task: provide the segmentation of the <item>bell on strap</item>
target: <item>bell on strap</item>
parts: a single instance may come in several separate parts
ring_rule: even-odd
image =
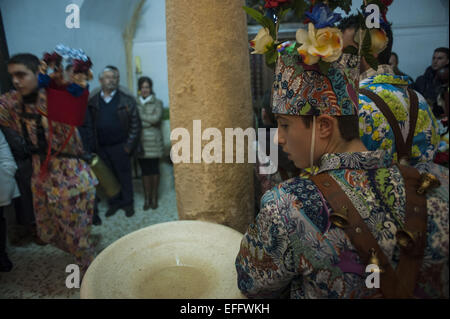
[[[419,232],[413,232],[403,229],[398,231],[397,230],[396,236],[397,242],[399,246],[403,249],[407,251],[412,251],[414,248],[419,239],[422,234]]]
[[[432,174],[428,173],[422,173],[421,176],[420,186],[417,190],[417,193],[420,195],[424,194],[427,191],[431,189],[439,187],[441,183],[440,182],[437,178],[437,177]]]
[[[340,228],[345,228],[349,225],[348,218],[348,209],[346,206],[342,206],[339,210],[335,212],[330,215],[330,221],[336,226]]]
[[[380,262],[377,256],[377,253],[375,249],[373,248],[372,247],[369,251],[370,256],[369,259],[369,265],[376,265],[378,269],[372,271],[383,273],[383,271],[380,265]]]

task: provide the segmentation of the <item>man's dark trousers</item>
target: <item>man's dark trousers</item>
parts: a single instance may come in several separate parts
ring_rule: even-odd
[[[115,176],[121,186],[121,192],[115,197],[109,200],[109,206],[112,207],[124,208],[133,205],[133,196],[132,173],[130,155],[124,150],[125,144],[123,143],[107,146],[100,146],[98,154]]]

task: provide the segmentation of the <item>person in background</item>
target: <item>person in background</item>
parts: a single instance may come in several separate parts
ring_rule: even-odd
[[[16,216],[17,227],[15,229],[14,236],[9,240],[13,244],[19,244],[24,239],[31,238],[37,245],[46,245],[37,235],[33,204],[33,200],[31,187],[32,165],[32,155],[27,145],[25,140],[19,133],[8,127],[0,127],[9,145],[18,168],[17,169],[15,177],[20,191],[20,197],[14,199],[14,208]]]
[[[142,154],[138,154],[140,166],[142,171],[142,180],[145,200],[143,210],[154,209],[158,208],[158,189],[160,178],[159,160],[163,155],[163,146],[162,133],[160,127],[163,111],[163,104],[161,100],[157,99],[153,89],[153,81],[148,77],[141,77],[138,81],[138,108],[142,123],[142,132],[141,141],[143,149]]]
[[[48,77],[51,85],[54,73],[57,72],[55,78],[62,78],[61,69],[56,70],[50,76],[46,75],[47,69],[46,64],[34,55],[26,53],[14,55],[8,62],[8,72],[11,76],[15,90],[0,96],[0,125],[11,128],[23,137],[32,154],[32,166],[33,170],[31,180],[32,197],[38,236],[41,240],[73,255],[82,272],[86,271],[95,255],[95,244],[91,239],[91,227],[95,196],[95,188],[98,182],[89,166],[82,158],[84,152],[78,130],[67,140],[71,130],[70,125],[52,121],[52,134],[47,116],[47,93],[39,79]],[[47,157],[49,145],[53,154],[59,154]],[[84,91],[88,89],[79,87]],[[59,151],[64,147],[64,152]]]
[[[432,60],[432,64],[426,70],[424,74],[418,77],[413,87],[413,88],[424,96],[430,106],[431,106],[436,117],[438,117],[442,114],[440,109],[437,104],[437,97],[439,93],[440,84],[437,75],[438,70],[445,66],[449,64],[449,48],[441,47],[436,49],[435,49]]]
[[[7,229],[6,220],[4,216],[4,207],[10,204],[13,198],[20,196],[20,192],[14,177],[17,167],[8,144],[1,130],[0,131],[0,272],[10,272],[13,266],[12,262],[10,261],[6,252],[7,234]]]
[[[432,161],[439,141],[438,124],[427,101],[417,92],[411,89],[408,92],[408,87],[411,83],[406,76],[396,75],[392,67],[389,63],[393,44],[393,34],[390,26],[385,26],[384,30],[388,40],[385,48],[377,54],[378,70],[372,70],[364,59],[361,62],[359,84],[359,108],[358,112],[360,125],[360,133],[362,141],[369,150],[388,149],[392,147],[394,139],[392,128],[387,123],[380,106],[375,99],[384,101],[395,116],[400,125],[403,137],[406,141],[409,126],[410,94],[417,94],[418,104],[417,126],[413,141],[413,148],[411,153],[410,160],[415,163]],[[350,16],[341,22],[341,31],[350,35],[344,42],[344,47],[351,45],[356,46],[352,35],[358,27],[357,16]],[[393,161],[400,161],[396,153],[392,151]],[[387,129],[389,133],[384,139],[379,138]],[[373,121],[377,125],[373,127],[365,124]],[[367,90],[372,95],[366,95]],[[422,144],[421,140],[427,141]]]
[[[119,209],[123,209],[128,218],[134,215],[134,206],[131,161],[131,157],[139,142],[141,134],[141,122],[135,98],[124,93],[119,88],[120,75],[117,68],[113,66],[106,66],[100,74],[99,79],[101,86],[101,90],[89,99],[84,125],[79,129],[82,136],[85,151],[88,153],[97,153],[116,177],[121,186],[121,192],[113,198],[109,199],[109,207],[105,215],[107,217],[114,215]]]
[[[445,123],[448,127],[449,104],[449,65],[447,65],[438,70],[437,75],[440,85],[438,92],[437,104],[440,109],[441,116],[446,118]]]
[[[399,61],[398,55],[394,52],[392,52],[389,60],[389,64],[393,69],[395,75],[404,76],[406,76],[411,83],[412,86],[414,82],[414,81],[410,76],[400,71],[398,67]]]

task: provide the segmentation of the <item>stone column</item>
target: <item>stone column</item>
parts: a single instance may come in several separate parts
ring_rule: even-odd
[[[244,233],[254,214],[253,164],[249,164],[247,153],[247,142],[245,146],[245,163],[225,163],[225,128],[252,128],[252,112],[246,16],[242,8],[245,0],[166,0],[166,22],[170,112],[171,129],[186,128],[190,134],[190,163],[174,164],[175,185],[179,218],[209,221],[226,225]],[[192,141],[194,137],[193,120],[201,120],[201,130],[212,127],[220,130],[222,137],[222,163],[207,164],[201,159],[201,163],[194,163],[194,149]],[[202,148],[211,141],[206,140],[201,143]],[[172,145],[180,141],[174,140]]]

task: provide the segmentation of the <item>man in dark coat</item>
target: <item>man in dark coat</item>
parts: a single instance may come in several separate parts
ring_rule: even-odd
[[[114,174],[121,185],[121,190],[120,194],[109,200],[109,208],[105,215],[106,217],[114,215],[119,209],[123,209],[127,217],[131,217],[134,213],[133,200],[132,174],[130,157],[138,145],[141,132],[141,123],[137,107],[135,98],[126,94],[119,89],[119,72],[117,68],[113,66],[108,66],[100,73],[99,79],[101,86],[101,91],[91,97],[88,103],[88,108],[84,125],[80,129],[80,133],[82,137],[85,149],[89,153],[97,153]],[[97,223],[101,222],[97,216]]]
[[[449,48],[437,48],[434,52],[432,61],[432,65],[428,67],[423,75],[418,77],[414,85],[414,89],[421,93],[432,107],[434,115],[439,118],[442,115],[443,111],[437,104],[437,98],[439,91],[441,85],[436,75],[438,70],[445,66],[449,64]]]

